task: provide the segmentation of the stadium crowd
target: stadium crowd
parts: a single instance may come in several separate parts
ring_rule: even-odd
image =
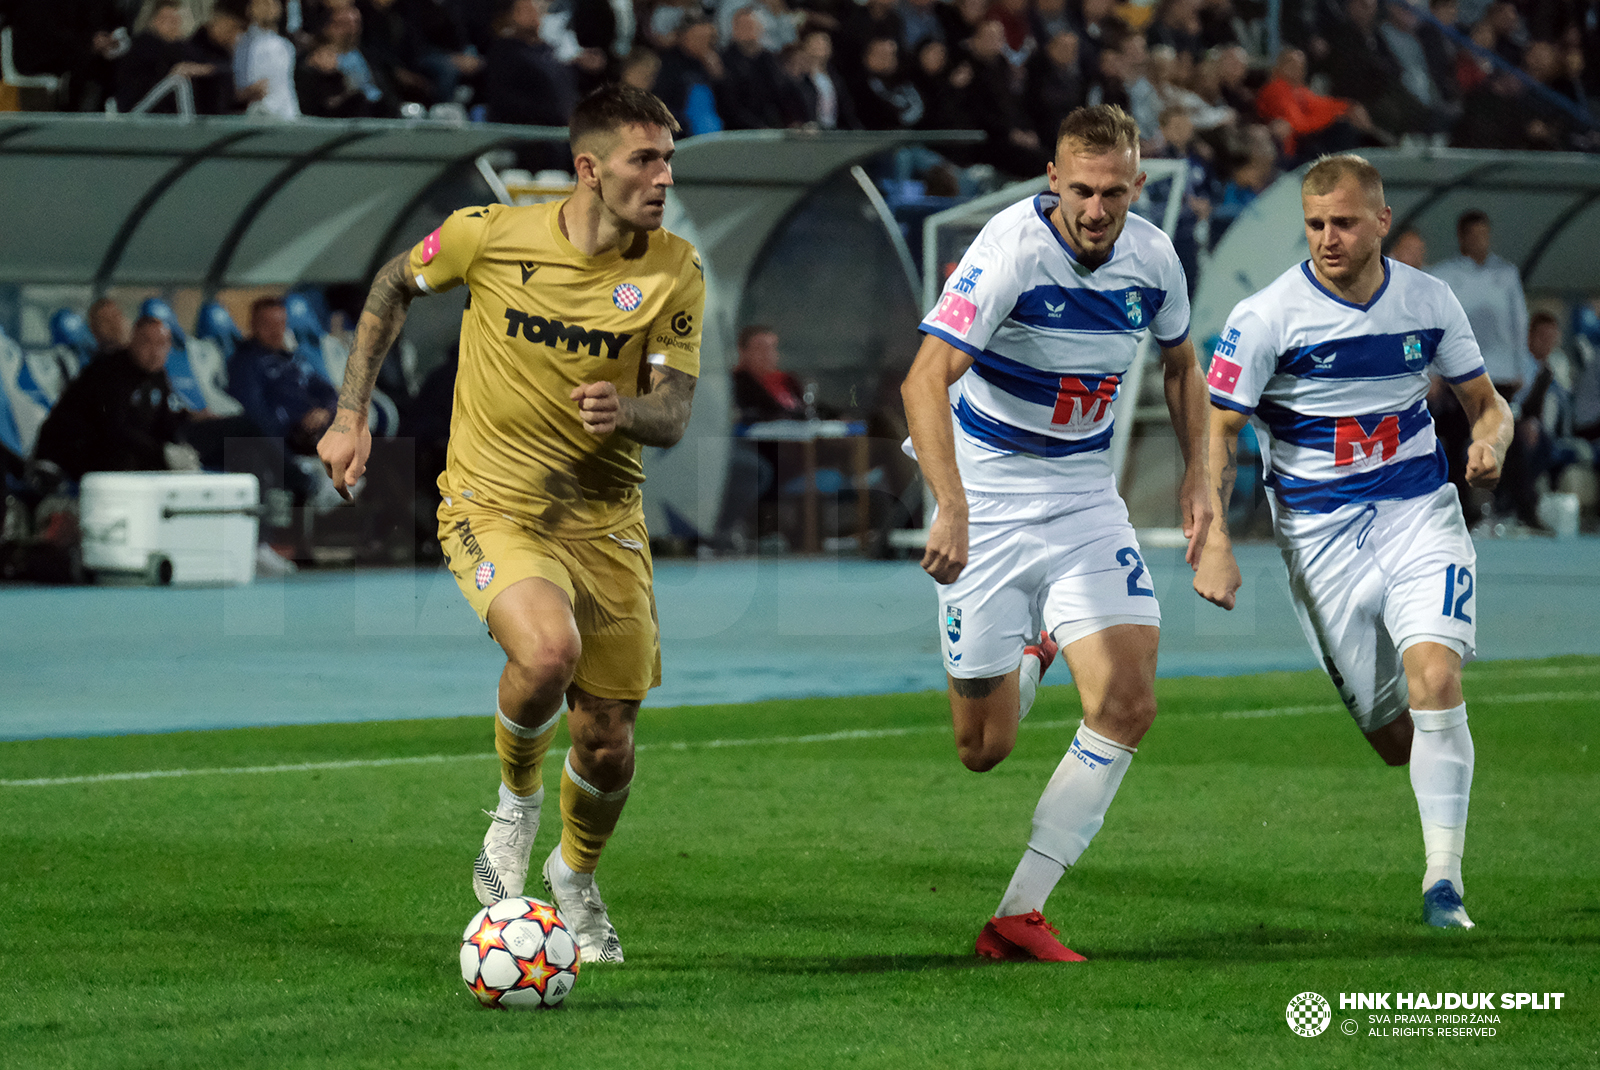
[[[979,163],[1010,176],[1038,174],[1060,118],[1079,104],[1122,103],[1139,121],[1147,156],[1187,156],[1199,166],[1191,208],[1226,220],[1284,169],[1322,152],[1415,139],[1465,147],[1599,150],[1600,0],[1287,0],[1276,34],[1282,49],[1269,59],[1264,7],[1255,0],[1157,0],[1149,7],[1103,0],[154,0],[0,0],[16,72],[60,79],[46,105],[72,110],[131,109],[171,74],[188,80],[200,114],[256,112],[277,116],[384,117],[426,113],[524,124],[563,125],[578,96],[603,81],[619,79],[651,89],[670,105],[689,133],[758,128],[984,130],[982,145],[917,155],[916,173],[935,193],[949,191],[963,169]],[[153,110],[173,110],[170,96]]]

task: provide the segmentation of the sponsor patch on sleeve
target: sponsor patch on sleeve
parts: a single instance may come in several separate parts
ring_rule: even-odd
[[[425,265],[431,262],[439,253],[441,246],[441,227],[427,236],[422,243],[422,263]]]
[[[974,303],[954,293],[946,293],[942,298],[934,318],[934,323],[950,327],[956,333],[965,337],[976,317],[977,309]]]
[[[1206,382],[1213,388],[1225,392],[1232,392],[1237,386],[1242,370],[1241,365],[1214,354]]]

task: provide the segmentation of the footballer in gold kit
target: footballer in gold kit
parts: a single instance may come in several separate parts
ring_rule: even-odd
[[[661,228],[677,124],[663,103],[642,89],[610,84],[580,101],[569,124],[577,182],[573,197],[556,205],[467,207],[379,272],[361,318],[335,421],[318,447],[325,467],[343,494],[359,480],[371,449],[366,410],[377,372],[413,297],[469,286],[439,519],[441,544],[458,585],[508,657],[499,682],[495,733],[502,774],[499,803],[473,869],[473,890],[483,904],[524,893],[544,795],[541,768],[566,704],[572,743],[560,777],[561,840],[543,864],[543,884],[574,933],[584,962],[623,960],[620,943],[593,878],[599,857],[619,818],[634,773],[633,728],[640,702],[660,680],[659,642],[641,495],[641,447],[674,445],[687,426],[698,369],[705,281],[692,245]]]

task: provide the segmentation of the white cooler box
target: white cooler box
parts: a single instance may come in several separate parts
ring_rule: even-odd
[[[103,472],[86,474],[81,482],[80,511],[85,567],[125,578],[140,576],[152,584],[248,584],[254,577],[260,510],[259,482],[254,475],[180,472]]]

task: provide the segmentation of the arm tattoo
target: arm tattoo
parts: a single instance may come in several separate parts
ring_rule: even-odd
[[[622,433],[645,445],[663,447],[675,445],[682,437],[690,418],[693,394],[697,381],[695,376],[661,365],[652,367],[649,392],[638,397],[620,399],[623,418],[620,422]]]
[[[966,679],[950,677],[951,686],[958,696],[965,698],[984,698],[996,691],[1006,677],[1000,676],[986,678]]]
[[[357,327],[356,340],[349,358],[338,402],[338,409],[366,416],[372,392],[384,359],[402,329],[411,300],[419,293],[408,273],[409,250],[397,255],[382,267],[375,278]]]
[[[1219,496],[1220,510],[1218,520],[1224,533],[1229,533],[1227,518],[1228,507],[1236,480],[1238,468],[1237,454],[1238,448],[1237,436],[1224,442],[1225,459],[1217,476],[1217,488]]]

